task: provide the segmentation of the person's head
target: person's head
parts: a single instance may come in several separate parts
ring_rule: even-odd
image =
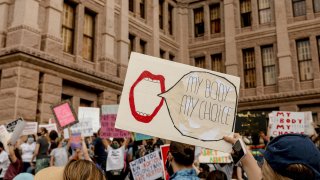
[[[206,164],[200,163],[199,168],[200,171],[203,172],[209,172],[210,171],[210,167]]]
[[[31,144],[35,142],[35,136],[33,135],[28,135],[27,137],[27,141],[25,141],[29,144]]]
[[[58,132],[54,130],[51,130],[49,134],[49,137],[51,141],[55,141],[59,136]]]
[[[80,160],[74,161],[76,160],[72,160],[64,167],[63,178],[65,180],[97,180],[95,179],[104,180],[106,179],[103,174],[96,166],[93,162],[85,160]]]
[[[211,171],[208,175],[206,179],[207,180],[228,180],[227,176],[224,172],[217,170],[213,170],[215,171]]]
[[[55,142],[57,143],[58,147],[62,147],[64,142],[64,138],[60,137],[56,139]]]
[[[39,131],[37,135],[39,136],[43,136],[47,134],[48,132],[46,128],[42,127],[39,129]]]
[[[111,145],[110,146],[115,149],[119,149],[117,148],[121,147],[121,145],[123,141],[121,138],[114,138],[112,141]]]
[[[192,168],[192,167],[194,160],[195,146],[181,143],[172,141],[170,144],[170,147],[168,157],[169,166],[171,165],[173,169],[173,172],[176,172],[180,170],[188,168]]]
[[[293,134],[288,134],[286,135],[282,135],[275,138],[269,143],[264,153],[263,152],[265,160],[262,169],[262,173],[265,180],[281,179],[320,179],[320,153],[316,147],[308,137],[303,135]]]

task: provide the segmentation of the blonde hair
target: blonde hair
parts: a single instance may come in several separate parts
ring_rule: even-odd
[[[63,175],[63,179],[66,180],[106,180],[106,179],[101,170],[99,170],[93,162],[85,160],[71,160],[65,167]]]
[[[290,164],[285,170],[289,176],[290,175],[291,175],[295,177],[295,179],[314,179],[314,175],[313,171],[306,166],[302,164]],[[281,175],[273,170],[266,160],[265,159],[262,168],[262,175],[264,180],[290,180],[292,179]]]

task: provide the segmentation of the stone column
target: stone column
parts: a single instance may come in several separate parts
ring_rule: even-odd
[[[204,35],[205,39],[209,39],[211,34],[210,19],[210,11],[209,6],[210,5],[206,4],[203,6],[204,14]]]
[[[299,109],[297,105],[293,104],[291,105],[280,106],[279,109],[281,111],[290,111],[295,112],[299,111]]]
[[[283,11],[283,7],[285,7],[285,0],[276,0],[278,1],[274,1],[275,5],[275,13],[277,44],[277,50],[278,54],[277,55],[279,63],[279,73],[278,82],[279,92],[294,91],[295,89],[294,85],[294,81],[292,69],[292,63],[290,47],[290,43],[288,33],[287,24],[287,20],[286,11]]]
[[[169,16],[168,11],[168,3],[169,2],[165,1],[164,2],[163,9],[164,7],[163,16],[163,24],[164,32],[165,34],[169,34],[168,27],[168,14]]]
[[[42,49],[46,52],[53,55],[62,57],[63,47],[63,41],[61,37],[61,24],[63,5],[63,1],[61,0],[45,0],[46,18],[45,24],[42,41],[43,46]]]
[[[121,10],[120,11],[120,35],[118,41],[117,40],[118,44],[119,55],[118,55],[120,63],[120,70],[119,74],[121,78],[124,78],[126,74],[128,62],[129,42],[130,44],[130,42],[128,38],[129,27],[128,10],[128,0],[121,0],[120,3]]]
[[[264,78],[262,65],[261,50],[260,46],[255,46],[257,47],[254,47],[255,56],[256,64],[255,63],[256,71],[256,83],[257,85],[256,90],[256,94],[259,96],[264,95]]]
[[[152,50],[151,54],[154,56],[159,57],[160,53],[160,46],[159,41],[160,43],[160,37],[159,32],[160,34],[159,19],[159,0],[153,0],[152,3],[152,10],[153,14],[152,19],[153,35],[152,42],[153,40],[152,46]]]
[[[25,120],[34,121],[36,120],[37,104],[38,94],[39,72],[34,70],[18,66],[12,67],[3,69],[2,74],[1,80],[0,103],[0,112],[1,120],[6,121],[15,119],[22,116]]]
[[[38,23],[39,1],[40,0],[15,0],[14,5],[13,20],[11,25],[8,30],[7,37],[7,45],[8,47],[12,46],[21,45],[34,48],[36,49],[40,49],[40,45],[41,37],[39,28]]]
[[[226,69],[226,73],[229,74],[233,75],[238,76],[240,75],[238,71],[238,62],[236,46],[236,42],[235,38],[236,34],[235,25],[235,16],[234,9],[235,9],[233,0],[225,0],[224,3],[224,17],[225,23],[224,21],[225,29],[225,41],[226,59],[225,63]]]
[[[6,39],[5,41],[6,36],[8,21],[9,18],[8,17],[9,8],[10,0],[0,0],[0,48],[6,47],[5,46],[5,45]]]
[[[50,106],[60,102],[61,101],[62,87],[62,78],[52,75],[48,74],[44,74],[40,77],[39,90],[39,98],[37,110],[37,121],[40,123],[47,123],[49,119],[49,118],[53,118],[53,115]]]
[[[75,28],[74,41],[74,54],[76,58],[75,59],[76,63],[82,64],[82,56],[83,38],[84,20],[84,14],[85,8],[83,4],[81,3],[77,5],[76,10]]]
[[[305,1],[306,5],[306,11],[307,19],[309,20],[310,19],[314,19],[315,18],[314,13],[313,1],[307,0]]]
[[[98,106],[101,107],[103,105],[113,104],[117,104],[118,98],[117,94],[110,89],[108,89],[103,92],[99,94],[98,101]]]
[[[115,46],[115,30],[114,17],[115,19],[114,10],[115,4],[114,0],[107,0],[105,6],[105,25],[104,30],[102,34],[102,40],[104,45],[102,51],[102,57],[100,60],[100,64],[102,71],[109,74],[113,76],[117,76],[118,71],[117,70],[117,64],[114,52]]]
[[[176,23],[177,23],[175,27],[176,27],[176,33],[177,41],[180,45],[176,60],[181,63],[188,64],[190,63],[188,47],[189,41],[189,30],[188,23],[185,23],[189,21],[188,14],[188,8],[187,4],[182,3],[178,3],[177,6],[176,10],[177,12],[177,18],[175,22]]]

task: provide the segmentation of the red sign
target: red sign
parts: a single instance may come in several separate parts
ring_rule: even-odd
[[[160,146],[161,154],[162,161],[163,171],[165,178],[165,180],[169,180],[169,176],[170,177],[167,171],[165,166],[167,159],[168,154],[170,147],[170,145],[168,144],[166,145],[164,145]]]

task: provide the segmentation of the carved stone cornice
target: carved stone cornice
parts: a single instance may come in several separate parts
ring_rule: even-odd
[[[18,25],[20,26],[16,26],[8,28],[8,33],[13,31],[20,30],[24,29],[35,33],[38,34],[42,33],[41,32],[41,31],[35,28],[25,25]]]

